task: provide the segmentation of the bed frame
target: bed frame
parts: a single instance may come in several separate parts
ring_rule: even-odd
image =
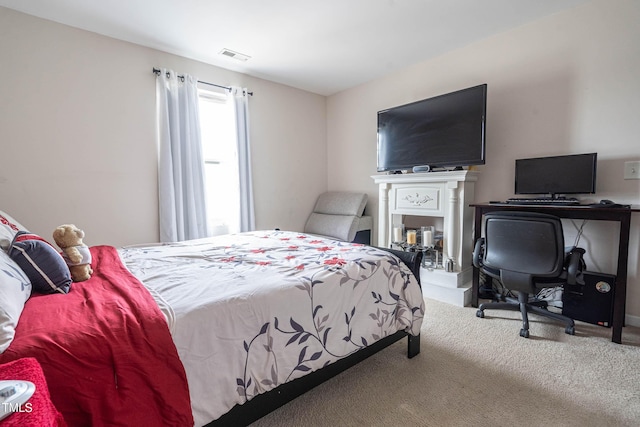
[[[414,336],[403,331],[399,331],[394,334],[386,337],[369,346],[362,349],[319,370],[310,373],[302,377],[283,384],[265,393],[256,396],[244,404],[234,406],[228,413],[206,425],[206,427],[236,426],[246,426],[308,391],[405,337],[408,339],[408,358],[412,358],[420,353],[420,335]],[[395,254],[409,267],[420,283],[420,268],[423,252],[407,252],[384,248],[379,248]]]

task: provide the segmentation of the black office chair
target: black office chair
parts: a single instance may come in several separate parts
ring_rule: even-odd
[[[484,220],[484,236],[476,242],[473,255],[473,264],[488,276],[498,279],[508,291],[517,292],[517,299],[510,297],[503,298],[508,302],[494,302],[481,304],[476,314],[480,318],[484,318],[484,310],[489,309],[516,310],[521,312],[523,324],[519,335],[528,339],[529,333],[528,311],[563,322],[566,326],[565,333],[575,335],[575,325],[573,319],[548,310],[546,301],[534,298],[540,288],[556,287],[565,284],[584,284],[581,273],[585,268],[583,258],[584,250],[580,248],[565,249],[561,219],[555,216],[528,212],[509,212],[486,213]]]

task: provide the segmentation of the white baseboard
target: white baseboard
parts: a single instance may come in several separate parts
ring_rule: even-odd
[[[640,327],[640,317],[638,316],[627,315],[629,314],[625,315],[625,325],[627,326],[631,326]]]

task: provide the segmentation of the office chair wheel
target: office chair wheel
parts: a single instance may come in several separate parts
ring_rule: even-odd
[[[477,310],[476,315],[476,316],[480,318],[484,318],[485,317],[484,315],[484,311],[482,310]]]
[[[567,326],[565,329],[565,333],[571,335],[575,335],[575,327],[573,326]]]
[[[523,328],[523,329],[520,330],[520,336],[525,338],[529,338],[529,330]]]

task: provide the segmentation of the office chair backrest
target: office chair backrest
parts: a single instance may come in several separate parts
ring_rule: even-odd
[[[482,263],[485,269],[496,271],[504,281],[516,281],[515,290],[529,291],[525,288],[533,286],[531,277],[557,277],[562,273],[564,265],[564,241],[561,221],[557,217],[549,215],[525,212],[497,212],[485,215],[485,226],[484,251]],[[509,284],[505,283],[505,287],[509,288]]]

